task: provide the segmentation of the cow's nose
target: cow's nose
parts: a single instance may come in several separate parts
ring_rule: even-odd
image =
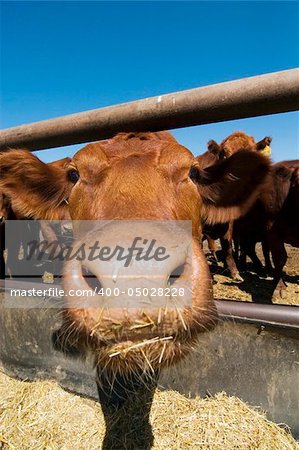
[[[88,308],[93,308],[107,311],[102,316],[109,317],[110,322],[121,323],[127,322],[131,326],[142,327],[144,315],[148,315],[152,322],[157,324],[161,319],[161,309],[165,310],[178,309],[191,306],[192,296],[191,292],[192,258],[192,245],[191,230],[188,223],[185,227],[181,224],[144,222],[131,224],[116,222],[91,232],[76,243],[76,248],[85,248],[84,257],[68,261],[65,267],[65,289],[70,305],[74,300],[77,307]],[[99,317],[93,319],[98,321]]]

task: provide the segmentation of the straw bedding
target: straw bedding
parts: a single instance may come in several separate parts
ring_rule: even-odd
[[[278,450],[299,449],[299,446],[285,427],[279,426],[267,420],[261,412],[249,406],[236,397],[230,397],[223,393],[205,399],[197,398],[189,399],[175,391],[156,391],[150,417],[154,439],[153,450],[192,449],[212,450],[235,449]],[[49,381],[27,382],[15,380],[0,373],[0,449],[33,450],[97,450],[101,448],[105,432],[105,424],[100,405],[96,402],[64,391],[55,382]],[[126,439],[127,445],[114,448],[135,448],[130,445],[130,439]],[[126,436],[126,420],[123,420],[122,435]],[[138,419],[134,430],[138,434]],[[139,408],[136,402],[131,408]]]

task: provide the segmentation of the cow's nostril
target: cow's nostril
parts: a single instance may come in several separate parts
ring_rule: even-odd
[[[84,267],[82,267],[82,274],[86,283],[87,283],[90,288],[94,291],[99,292],[102,287],[102,285],[98,278],[91,272],[87,269]]]
[[[168,278],[168,285],[172,285],[180,278],[183,273],[185,268],[185,264],[180,264],[182,265],[177,266],[171,273]]]

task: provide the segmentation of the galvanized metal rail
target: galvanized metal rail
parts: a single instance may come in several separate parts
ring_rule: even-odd
[[[239,322],[243,322],[250,323],[262,326],[280,327],[299,331],[299,306],[272,304],[260,304],[249,302],[230,300],[217,300],[216,304],[219,316],[222,318]]]
[[[94,141],[108,138],[121,131],[157,131],[210,123],[270,114],[299,110],[299,68],[283,71],[182,91],[103,108],[83,112],[15,127],[0,131],[0,150],[9,147],[22,147],[31,150],[35,150]]]

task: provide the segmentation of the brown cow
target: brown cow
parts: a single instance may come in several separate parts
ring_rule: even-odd
[[[274,275],[273,286],[274,296],[284,297],[286,286],[282,278],[282,272],[287,259],[287,255],[284,244],[286,243],[299,248],[299,160],[292,161],[284,161],[273,165],[258,199],[246,215],[234,222],[234,236],[240,241],[241,245],[252,260],[257,271],[261,271],[262,265],[255,252],[255,246],[257,242],[261,242],[267,250],[265,253],[266,267],[269,273],[272,270],[271,264],[268,252],[271,253],[274,266]]]
[[[234,233],[234,240],[236,256],[239,261],[241,267],[245,268],[246,264],[246,257],[248,256],[252,261],[254,269],[259,275],[267,275],[272,274],[273,270],[270,258],[270,251],[268,241],[265,237],[265,231],[259,231],[264,229],[264,223],[267,219],[262,220],[261,228],[255,222],[260,220],[260,216],[265,214],[265,210],[262,202],[257,202],[254,208],[252,208],[250,221],[254,227],[250,228],[249,222],[244,228],[242,220],[238,220],[235,225],[236,229]],[[272,166],[274,169],[282,166],[292,170],[298,168],[298,160],[287,160]],[[263,254],[265,261],[265,268],[263,265],[257,255],[255,249],[256,243],[261,242],[262,246]],[[286,189],[288,185],[283,182],[283,176],[276,187],[276,188],[282,190],[286,196]],[[268,199],[266,195],[265,202],[270,201],[273,203],[270,193]],[[290,171],[287,175],[285,171],[286,178],[290,178]],[[270,180],[267,184],[270,190]],[[283,172],[282,168],[278,172],[284,173]],[[282,205],[279,201],[277,205]],[[248,223],[246,218],[244,223]],[[274,192],[272,188],[270,192]]]
[[[220,145],[213,140],[208,142],[208,151],[196,158],[201,168],[206,168],[232,155],[241,150],[256,151],[264,155],[268,155],[271,151],[269,146],[272,140],[269,136],[256,143],[254,138],[241,131],[233,133],[222,141]],[[213,260],[217,262],[216,250],[217,250],[216,240],[220,238],[222,250],[222,256],[225,266],[228,270],[230,275],[234,280],[243,281],[243,280],[238,271],[233,254],[232,244],[233,234],[233,221],[210,225],[205,223],[203,226],[203,232],[208,241],[209,248],[213,258]],[[254,184],[251,188],[255,189]]]
[[[160,307],[140,306],[130,309],[122,307],[102,307],[109,298],[95,297],[99,305],[89,308],[73,307],[72,299],[68,294],[71,287],[85,288],[87,284],[84,278],[84,261],[77,260],[66,263],[64,285],[66,294],[65,327],[69,334],[76,333],[76,343],[87,346],[94,354],[99,376],[104,368],[111,378],[122,373],[142,373],[150,371],[156,371],[181,359],[190,351],[197,335],[215,324],[216,316],[209,270],[201,246],[201,222],[203,218],[210,223],[233,220],[248,210],[257,197],[269,170],[269,163],[267,159],[251,151],[243,151],[203,170],[189,150],[182,146],[167,132],[154,133],[120,133],[112,139],[87,145],[76,153],[66,168],[49,166],[27,151],[14,149],[0,154],[0,187],[12,200],[14,207],[25,216],[41,219],[60,219],[68,211],[76,226],[77,245],[84,235],[84,220],[111,221],[104,229],[94,231],[102,241],[110,239],[112,248],[117,242],[118,237],[114,232],[114,220],[135,220],[137,225],[139,220],[162,221],[192,220],[192,261],[183,260],[182,280],[187,269],[191,273],[192,285],[191,305],[181,308],[164,300]],[[170,273],[177,267],[175,260],[159,278],[160,287],[165,288]],[[175,249],[178,243],[177,236],[165,233],[161,228],[161,239],[167,241]],[[106,283],[101,274],[101,268],[94,265],[88,268],[97,276],[99,284]],[[130,279],[133,287],[137,279],[132,272]],[[115,285],[122,281],[114,277]],[[150,275],[151,265],[146,267]]]

